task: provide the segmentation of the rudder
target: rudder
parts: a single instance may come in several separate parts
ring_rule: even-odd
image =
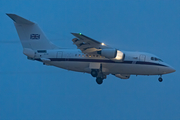
[[[58,47],[51,43],[47,38],[43,32],[38,25],[39,24],[37,24],[33,22],[23,18],[15,14],[7,14],[14,22],[14,24],[15,26],[23,48],[29,48],[33,50],[55,49],[59,48]]]

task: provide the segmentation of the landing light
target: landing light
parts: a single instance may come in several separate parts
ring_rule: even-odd
[[[105,44],[103,43],[100,44],[103,46],[105,46]]]
[[[82,33],[79,33],[79,35],[82,35]]]

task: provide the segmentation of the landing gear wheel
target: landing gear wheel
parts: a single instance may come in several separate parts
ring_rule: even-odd
[[[92,69],[91,74],[93,77],[97,77],[98,75],[98,71],[97,70],[93,70]]]
[[[97,77],[96,80],[97,84],[99,84],[99,85],[103,83],[103,79],[101,77]]]
[[[160,77],[158,78],[159,82],[162,82],[164,80]]]

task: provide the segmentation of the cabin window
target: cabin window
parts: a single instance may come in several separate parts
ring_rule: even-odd
[[[98,55],[95,56],[98,57]]]
[[[95,55],[92,56],[95,57]]]
[[[77,54],[74,55],[77,56]]]
[[[84,57],[84,54],[81,56]]]
[[[88,55],[85,56],[88,57]]]
[[[79,53],[79,58],[81,56]]]

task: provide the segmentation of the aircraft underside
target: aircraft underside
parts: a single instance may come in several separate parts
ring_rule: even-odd
[[[128,64],[110,63],[101,63],[102,67],[102,71],[103,73],[108,75],[109,74],[121,74],[138,75],[160,75],[161,73],[159,66],[140,65],[136,64],[132,65]],[[47,62],[47,64],[55,66],[61,68],[74,71],[81,72],[91,73],[91,69],[89,67],[90,62],[74,62],[60,61],[55,61],[53,62]],[[162,67],[164,68],[163,65]]]
[[[50,65],[52,65],[61,68],[73,71],[88,73],[92,75],[94,77],[96,77],[96,80],[98,84],[102,84],[104,78],[105,80],[106,78],[106,76],[110,74],[114,75],[122,79],[129,79],[130,75],[162,75],[162,70],[166,69],[166,66],[162,66],[142,64],[132,64],[122,63],[100,63],[100,67],[99,69],[95,68],[94,69],[90,68],[90,64],[97,64],[95,63],[89,62],[85,62],[61,61],[52,61],[50,62],[45,62],[45,64]],[[161,77],[160,80],[162,79]]]

